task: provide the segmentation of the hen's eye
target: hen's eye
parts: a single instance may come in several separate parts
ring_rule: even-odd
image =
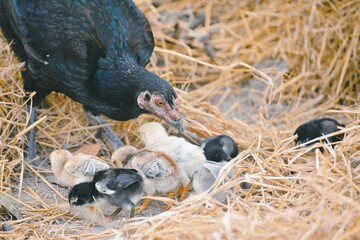
[[[146,93],[144,97],[145,102],[146,101],[150,101],[151,96],[149,95],[151,94]]]
[[[155,102],[157,106],[162,107],[164,104],[165,103],[161,100],[156,100],[156,102]]]

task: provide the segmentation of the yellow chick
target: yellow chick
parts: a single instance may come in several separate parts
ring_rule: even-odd
[[[163,152],[147,149],[143,149],[139,150],[131,146],[124,146],[115,151],[112,156],[112,160],[118,168],[119,167],[132,168],[137,170],[144,180],[144,191],[148,196],[153,195],[156,193],[167,193],[170,197],[170,193],[178,188],[180,183],[180,170],[178,164],[169,156]],[[140,211],[146,208],[150,201],[148,197],[142,206],[138,210]]]
[[[52,152],[50,156],[51,168],[60,185],[68,186],[71,187],[77,184],[84,182],[91,182],[96,172],[102,170],[107,169],[111,166],[101,161],[98,157],[90,155],[86,155],[81,153],[74,155],[70,152],[66,150],[61,149]]]
[[[195,145],[188,142],[183,138],[168,135],[164,127],[160,124],[156,122],[148,122],[150,123],[145,123],[139,127],[138,131],[142,140],[146,147],[153,149],[159,150],[164,152],[174,159],[179,165],[180,169],[180,180],[183,187],[182,192],[180,199],[183,200],[190,185],[190,180],[196,167],[204,163],[206,160],[203,150],[199,147]]]

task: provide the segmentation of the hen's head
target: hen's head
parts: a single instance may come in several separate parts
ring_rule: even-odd
[[[148,90],[143,91],[138,95],[137,100],[138,106],[142,109],[151,113],[167,122],[171,125],[178,129],[180,128],[180,115],[179,111],[180,105],[180,101],[177,97],[173,89],[171,89],[164,93],[157,92],[153,92]]]

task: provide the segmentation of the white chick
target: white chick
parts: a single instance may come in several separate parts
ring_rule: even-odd
[[[207,191],[215,182],[218,178],[220,174],[224,169],[224,167],[227,162],[222,162],[206,161],[205,163],[195,168],[193,175],[193,179],[192,184],[193,188],[196,193],[201,193]],[[219,192],[215,194],[214,193],[213,198],[222,203],[227,203],[227,194],[223,192]],[[243,189],[250,189],[252,186],[252,184],[247,182],[243,182],[239,185]],[[227,177],[231,178],[234,176],[234,172],[230,171]]]
[[[183,187],[185,186],[182,192],[180,199],[184,199],[187,191],[190,185],[190,179],[192,176],[194,169],[198,166],[204,163],[206,159],[202,149],[195,145],[188,142],[183,138],[178,137],[174,136],[169,136],[162,125],[156,122],[148,122],[150,123],[145,123],[139,127],[138,132],[139,130],[140,137],[146,147],[153,149],[159,150],[164,152],[174,159],[179,165],[180,169],[180,180]]]
[[[50,156],[51,167],[53,172],[59,183],[59,184],[72,187],[77,184],[84,182],[91,182],[96,172],[101,170],[108,169],[109,165],[101,161],[98,157],[90,155],[86,155],[81,153],[74,155],[70,152],[66,150],[61,149],[52,152]]]
[[[194,171],[192,184],[193,188],[196,193],[201,193],[207,191],[214,183],[217,179],[219,175],[221,170],[226,163],[227,162],[218,162],[208,161],[201,165],[196,167]],[[213,198],[217,200],[222,203],[226,203],[227,197],[226,193],[222,192],[220,192],[213,195]]]
[[[146,148],[139,150],[131,146],[124,146],[115,151],[112,156],[112,160],[118,168],[119,167],[132,168],[137,170],[144,180],[144,190],[147,196],[156,194],[156,192],[161,193],[167,193],[170,197],[170,193],[178,188],[180,183],[180,170],[178,164],[168,155],[160,151],[151,150]],[[151,199],[147,198],[142,206],[136,210],[140,211],[146,208]]]

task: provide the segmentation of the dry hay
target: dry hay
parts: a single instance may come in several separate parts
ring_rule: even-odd
[[[0,168],[0,191],[12,198],[21,211],[24,218],[7,222],[14,230],[0,233],[0,237],[13,238],[72,238],[91,239],[120,237],[138,239],[324,239],[360,239],[360,188],[359,169],[353,166],[350,160],[360,160],[360,105],[360,69],[359,63],[360,1],[271,1],[229,0],[225,1],[153,0],[156,5],[150,5],[151,1],[141,0],[136,2],[151,21],[157,45],[148,68],[174,84],[183,104],[181,110],[188,122],[188,130],[200,137],[226,132],[234,138],[243,152],[229,163],[227,170],[234,169],[237,175],[223,185],[218,185],[226,178],[224,173],[210,193],[192,195],[180,203],[169,199],[170,210],[151,217],[139,217],[132,220],[117,222],[113,228],[103,228],[93,221],[75,216],[59,205],[66,205],[66,196],[44,178],[45,172],[24,166],[22,149],[25,139],[27,116],[24,106],[20,71],[23,65],[17,61],[5,42],[0,39],[0,78],[1,90],[0,143],[1,151]],[[71,150],[94,141],[97,127],[89,126],[80,105],[59,94],[52,94],[44,103],[38,117],[37,148],[39,156],[47,161],[51,151],[64,145]],[[292,134],[297,126],[311,118],[324,115],[331,116],[346,124],[344,140],[334,150],[328,149],[324,154],[308,149],[295,149]],[[138,124],[153,119],[148,115],[122,123],[109,121],[117,132],[129,144],[140,146],[136,131]],[[230,191],[229,204],[222,205],[211,199],[211,195],[224,188]],[[204,24],[190,29],[199,14],[204,16]],[[238,186],[245,181],[253,183],[253,187],[247,191]],[[102,155],[107,159],[110,153],[102,142]]]

